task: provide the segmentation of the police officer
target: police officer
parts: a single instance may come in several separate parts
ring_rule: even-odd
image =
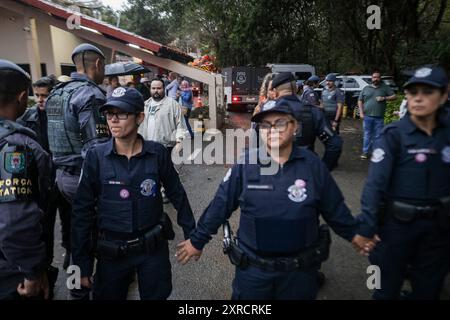
[[[50,299],[53,295],[53,288],[58,276],[58,268],[52,266],[54,255],[54,229],[57,209],[59,210],[62,226],[62,246],[67,249],[68,221],[70,217],[71,207],[63,197],[59,191],[55,183],[50,191],[42,224],[43,228],[44,241],[46,245],[47,259],[48,266],[47,273],[49,281],[50,291]],[[48,154],[50,153],[48,140],[47,117],[45,109],[45,103],[49,95],[56,83],[56,79],[52,77],[43,77],[33,83],[33,90],[37,101],[36,105],[26,110],[24,114],[16,122],[32,130],[36,135],[36,140]],[[53,174],[52,181],[54,181],[54,169]]]
[[[324,144],[325,150],[322,160],[330,171],[336,167],[342,151],[343,143],[342,138],[333,131],[328,121],[320,110],[314,107],[310,104],[305,104],[300,102],[297,95],[295,95],[295,80],[293,76],[290,72],[277,74],[271,83],[277,100],[281,99],[287,102],[295,112],[297,120],[301,122],[301,127],[298,131],[295,139],[298,146],[306,147],[313,152],[316,136]]]
[[[188,240],[178,244],[177,257],[179,262],[186,263],[193,257],[198,259],[205,245],[210,241],[211,237],[239,206],[241,208],[240,227],[237,234],[237,240],[232,241],[227,249],[232,263],[236,265],[236,272],[233,284],[233,299],[315,299],[317,291],[317,272],[322,261],[327,258],[330,242],[329,234],[325,228],[319,228],[319,212],[338,235],[350,241],[354,236],[357,225],[347,206],[337,185],[325,166],[316,155],[304,148],[296,147],[293,142],[298,125],[291,107],[285,100],[278,100],[274,108],[255,114],[251,120],[259,123],[260,133],[266,149],[272,162],[279,170],[273,174],[262,173],[267,164],[266,160],[250,164],[252,149],[245,157],[245,161],[235,165],[227,173],[214,198],[199,220],[197,227]],[[370,250],[373,244],[370,240],[360,246],[361,251]]]
[[[28,297],[35,297],[45,295],[48,299],[48,283],[46,273],[46,255],[41,226],[42,212],[41,208],[46,201],[45,196],[48,192],[50,182],[51,166],[50,157],[35,140],[35,133],[15,122],[17,118],[23,114],[27,106],[28,96],[28,89],[31,83],[29,75],[21,68],[7,60],[0,60],[0,198],[0,299],[17,299],[21,296]]]
[[[309,77],[304,86],[302,95],[300,96],[300,100],[305,104],[309,104],[314,106],[316,107],[320,107],[320,99],[318,93],[314,90],[318,85],[320,79],[319,77],[314,75],[314,76]]]
[[[376,290],[373,296],[376,299],[398,299],[408,266],[412,291],[409,297],[413,299],[438,299],[442,285],[450,263],[450,123],[443,114],[443,105],[447,98],[447,89],[448,79],[443,69],[439,67],[423,67],[418,69],[405,85],[405,91],[408,102],[408,112],[401,120],[386,127],[374,148],[368,178],[362,194],[362,215],[358,218],[362,222],[358,233],[366,237],[373,237],[377,232],[381,241],[369,257],[371,263],[379,266],[381,270],[381,288]]]
[[[185,191],[173,166],[168,150],[160,144],[152,141],[146,141],[137,133],[138,127],[144,119],[144,102],[142,96],[135,88],[116,88],[107,102],[101,109],[105,114],[113,137],[110,141],[92,148],[87,154],[80,183],[73,206],[72,243],[74,263],[81,268],[81,284],[85,287],[91,287],[90,278],[93,272],[93,261],[90,255],[90,235],[94,232],[97,239],[96,251],[98,256],[94,281],[94,299],[126,299],[130,277],[137,271],[141,299],[166,299],[171,293],[171,269],[167,240],[172,240],[174,236],[170,220],[163,210],[163,202],[160,190],[162,184],[168,197],[178,212],[178,224],[183,228],[185,239],[195,227],[195,220]],[[99,215],[94,219],[96,207]]]
[[[106,101],[105,92],[97,85],[103,83],[105,58],[102,52],[95,46],[88,44],[81,44],[75,48],[72,54],[72,59],[78,71],[71,74],[71,81],[60,84],[53,90],[46,103],[46,109],[48,120],[48,132],[49,144],[56,170],[56,179],[58,187],[65,198],[71,203],[76,193],[83,159],[88,148],[109,137],[109,131],[104,117],[100,115],[99,109]],[[65,257],[70,257],[69,249]]]
[[[336,134],[339,134],[339,129],[343,107],[344,100],[344,96],[340,89],[335,86],[336,76],[335,74],[328,74],[326,77],[326,88],[324,88],[322,93],[321,108],[325,113],[326,117],[331,124]]]

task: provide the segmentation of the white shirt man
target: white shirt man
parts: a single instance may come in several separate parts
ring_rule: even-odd
[[[164,83],[160,80],[153,80],[151,83],[151,98],[146,101],[144,110],[145,114],[145,118],[138,131],[138,133],[142,135],[145,140],[150,140],[161,143],[166,147],[170,149],[187,137],[188,133],[184,120],[181,106],[172,98],[165,96],[164,89]]]

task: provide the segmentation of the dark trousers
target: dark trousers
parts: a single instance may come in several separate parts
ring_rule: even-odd
[[[139,291],[141,300],[164,300],[168,298],[172,290],[171,264],[170,264],[168,244],[166,243],[162,245],[153,253],[126,257],[114,260],[108,260],[99,258],[94,279],[93,300],[126,300],[128,293],[130,281],[137,271]]]
[[[265,271],[257,267],[250,266],[244,270],[236,266],[236,271],[232,286],[233,290],[232,297],[233,300],[315,300],[318,291],[317,270],[301,271],[298,270],[289,272],[273,271]]]
[[[326,117],[328,120],[330,124],[330,126],[331,128],[334,121],[336,118],[336,113],[332,113],[326,112]],[[336,124],[335,133],[339,135],[340,133],[340,121]]]
[[[407,270],[410,277],[412,289],[411,299],[439,299],[440,294],[445,277],[449,270],[450,262],[450,231],[440,228],[437,221],[420,219],[408,224],[400,223],[391,218],[385,225],[381,227],[379,235],[382,241],[376,247],[369,257],[371,263],[380,267],[381,273],[381,289],[375,291],[372,298],[390,300],[399,298]]]

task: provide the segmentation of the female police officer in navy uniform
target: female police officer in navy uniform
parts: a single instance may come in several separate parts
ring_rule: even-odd
[[[100,110],[105,113],[113,139],[89,150],[85,160],[78,190],[73,206],[72,241],[72,249],[74,264],[80,266],[83,287],[91,287],[90,277],[93,271],[93,259],[90,254],[91,246],[90,240],[92,232],[97,239],[94,249],[98,255],[94,285],[94,299],[126,299],[130,280],[133,274],[137,272],[141,299],[166,299],[171,293],[171,269],[167,240],[173,239],[174,235],[167,217],[163,211],[163,204],[160,189],[162,183],[168,197],[178,212],[178,223],[183,229],[186,239],[195,226],[195,222],[188,199],[170,159],[170,154],[161,144],[145,140],[137,134],[138,127],[144,118],[144,102],[140,93],[134,89],[116,88],[107,102]],[[94,215],[97,207],[97,216],[94,221]]]
[[[263,142],[278,170],[273,174],[263,174],[264,163],[249,164],[250,154],[246,154],[245,163],[236,165],[227,173],[214,198],[199,220],[197,227],[188,240],[178,245],[177,256],[180,263],[187,263],[192,257],[198,259],[204,246],[210,241],[211,237],[239,206],[241,211],[237,242],[233,242],[229,255],[233,264],[237,265],[235,278],[233,284],[233,299],[315,299],[317,291],[317,274],[321,261],[326,259],[330,238],[320,236],[319,211],[335,232],[349,241],[353,239],[357,227],[356,222],[345,204],[341,192],[322,161],[312,152],[294,146],[294,138],[298,125],[293,115],[293,110],[287,101],[282,99],[272,108],[261,112],[253,117],[252,121],[258,122]],[[369,251],[373,243],[367,239],[360,244],[363,251]]]
[[[404,86],[408,103],[408,113],[401,120],[386,127],[377,143],[372,156],[369,174],[362,196],[362,214],[359,218],[362,222],[358,233],[366,237],[371,237],[377,232],[381,241],[369,257],[371,263],[380,267],[381,273],[381,288],[374,293],[374,299],[398,299],[407,269],[409,270],[412,291],[410,299],[438,299],[442,285],[450,264],[450,123],[444,113],[443,105],[447,98],[447,85],[448,81],[445,71],[438,67],[424,67],[417,70],[414,75]]]

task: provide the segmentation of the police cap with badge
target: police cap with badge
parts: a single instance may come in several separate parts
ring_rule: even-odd
[[[416,70],[414,74],[406,83],[404,86],[405,90],[415,84],[423,84],[439,88],[446,88],[448,85],[448,78],[444,69],[438,66],[425,66]]]
[[[293,115],[291,116],[295,117],[295,113],[294,110],[288,101],[284,99],[280,99],[273,103],[266,103],[263,107],[263,111],[260,112],[256,114],[252,117],[251,121],[257,123],[261,122],[264,117],[268,114],[273,113],[279,113]]]
[[[116,108],[122,111],[136,114],[144,111],[144,100],[142,95],[137,89],[131,88],[117,87],[113,92],[111,96],[107,101],[105,105],[100,108],[100,112],[103,112],[111,108]]]

